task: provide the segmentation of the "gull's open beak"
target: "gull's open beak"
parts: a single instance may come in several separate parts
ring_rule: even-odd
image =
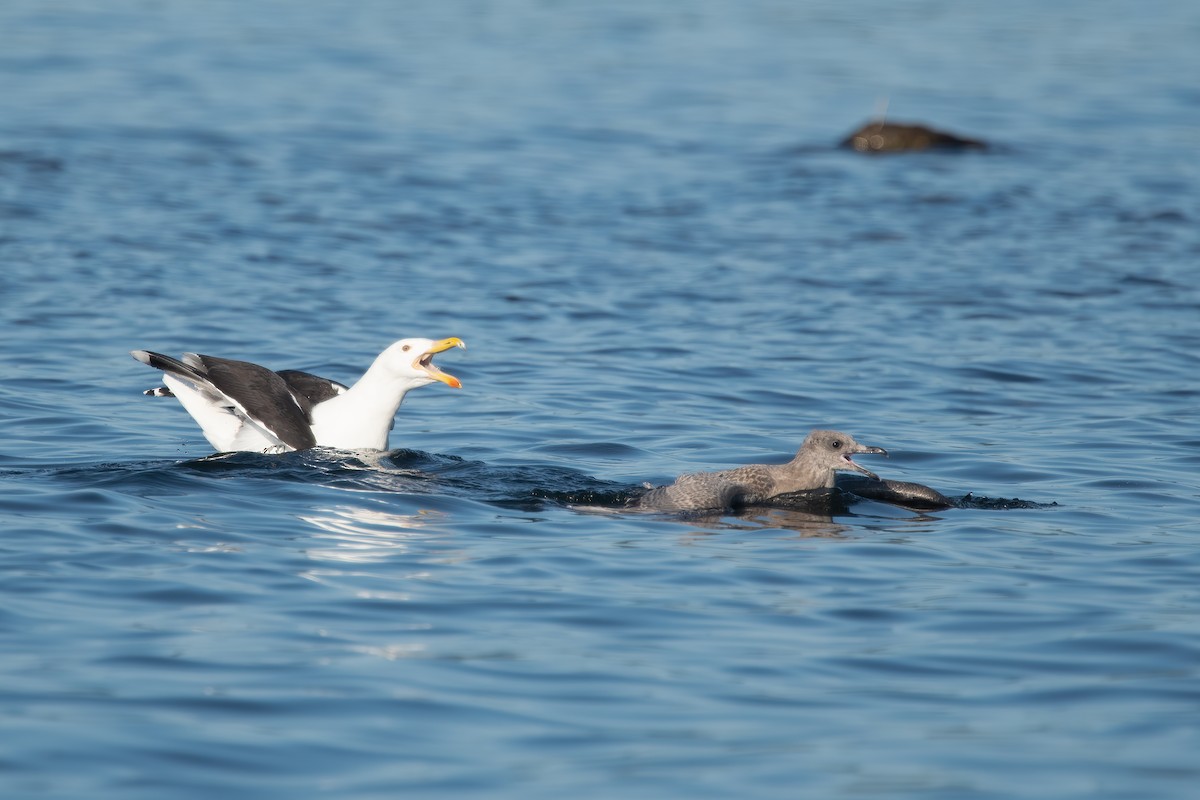
[[[856,462],[852,460],[852,455],[857,454],[877,454],[887,456],[887,452],[884,448],[860,445],[858,449],[853,453],[844,453],[842,457],[848,468],[864,474],[874,480],[880,480],[877,475]]]
[[[441,370],[431,362],[435,354],[457,347],[466,349],[465,342],[456,337],[450,337],[433,343],[429,349],[414,361],[414,366],[425,371],[432,379],[443,382],[454,388],[462,388],[461,380]]]

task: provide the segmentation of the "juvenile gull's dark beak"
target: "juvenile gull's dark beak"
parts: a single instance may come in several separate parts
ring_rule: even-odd
[[[875,454],[887,456],[887,451],[879,447],[860,445],[853,453],[845,453],[842,457],[848,468],[861,473],[874,480],[880,480],[877,475],[851,459],[853,454]]]

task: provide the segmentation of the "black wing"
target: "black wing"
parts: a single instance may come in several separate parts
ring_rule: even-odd
[[[317,443],[311,428],[310,412],[313,404],[305,394],[293,391],[286,380],[274,371],[253,363],[196,354],[185,354],[185,361],[200,366],[208,382],[220,392],[234,401],[247,417],[286,444],[298,450],[314,447]]]
[[[338,382],[298,370],[281,370],[276,373],[284,380],[293,391],[305,397],[314,406],[339,395],[348,390],[346,386]]]

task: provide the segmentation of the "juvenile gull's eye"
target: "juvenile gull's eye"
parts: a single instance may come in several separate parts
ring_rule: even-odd
[[[831,447],[834,449],[840,449],[842,446],[842,442],[839,440],[833,440],[831,443]]]

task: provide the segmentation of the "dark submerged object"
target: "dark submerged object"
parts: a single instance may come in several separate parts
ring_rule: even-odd
[[[919,511],[934,511],[957,507],[959,504],[932,488],[921,484],[883,478],[875,479],[845,476],[838,481],[838,488],[842,491],[863,498],[887,503]]]
[[[894,123],[875,119],[851,133],[840,142],[838,146],[861,152],[900,152],[934,150],[985,150],[988,146],[986,142],[961,136],[920,124]]]

